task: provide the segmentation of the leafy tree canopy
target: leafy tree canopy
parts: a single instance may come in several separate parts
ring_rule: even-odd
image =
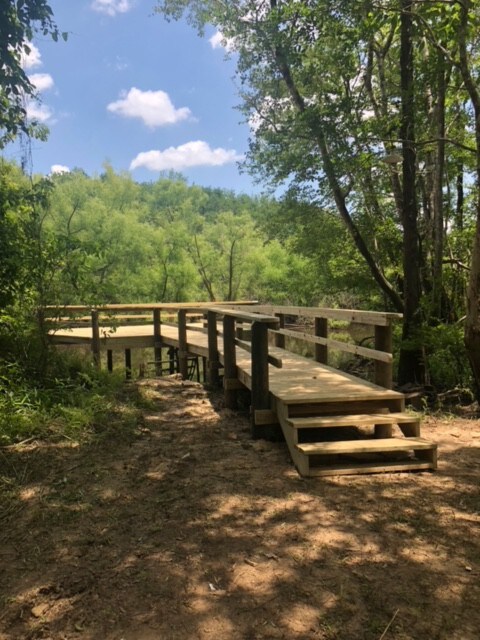
[[[26,104],[27,99],[36,95],[35,88],[30,81],[24,69],[24,59],[31,53],[32,41],[36,33],[40,33],[44,36],[49,36],[56,42],[60,37],[67,38],[67,33],[60,33],[53,17],[52,9],[46,0],[3,0],[0,4],[0,149],[20,132],[31,134],[40,132],[33,122],[31,127],[27,121]]]

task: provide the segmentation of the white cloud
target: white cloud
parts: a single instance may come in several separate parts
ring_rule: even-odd
[[[26,105],[27,118],[32,121],[36,121],[42,123],[46,123],[50,121],[53,115],[53,111],[47,106],[43,104],[39,104],[38,102],[31,101]]]
[[[179,171],[188,168],[198,166],[220,166],[234,162],[244,158],[234,150],[221,148],[212,149],[205,141],[192,141],[177,147],[170,147],[162,151],[158,150],[154,150],[139,153],[130,164],[130,170],[143,167],[153,171],[175,170]]]
[[[91,5],[92,9],[98,12],[103,13],[112,17],[119,13],[126,13],[132,8],[132,4],[131,0],[94,0]]]
[[[47,90],[53,87],[54,83],[53,79],[51,75],[47,73],[39,73],[28,76],[30,81],[35,87],[40,92]]]
[[[232,53],[235,49],[235,38],[226,38],[221,31],[217,30],[209,40],[212,48],[215,49],[224,48],[227,52]]]
[[[51,166],[50,174],[61,174],[68,173],[70,172],[70,168],[64,165],[59,164],[55,164]]]
[[[176,110],[167,93],[163,91],[142,91],[134,87],[126,93],[121,94],[121,99],[107,105],[107,109],[112,112],[130,118],[139,118],[148,126],[152,128],[176,123],[188,119],[191,115],[191,111],[186,106]]]
[[[39,49],[31,42],[25,42],[23,46],[29,48],[29,53],[22,49],[20,57],[21,64],[24,69],[29,69],[37,67],[42,65],[41,56]]]

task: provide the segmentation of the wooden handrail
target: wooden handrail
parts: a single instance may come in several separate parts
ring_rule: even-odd
[[[273,330],[270,333],[278,334],[299,339],[316,344],[325,345],[337,350],[363,356],[368,358],[386,363],[390,363],[393,361],[393,357],[391,353],[347,343],[332,339],[312,335],[308,333],[282,329],[277,331]]]
[[[76,312],[90,312],[93,308],[100,312],[111,311],[152,311],[155,309],[175,311],[183,309],[187,309],[191,312],[203,313],[210,307],[231,306],[229,305],[241,306],[254,306],[256,301],[239,301],[223,302],[196,302],[174,303],[144,303],[122,304],[90,305],[47,305],[43,307],[43,310]]]
[[[217,307],[213,309],[218,315],[225,316],[233,317],[237,320],[245,321],[250,323],[255,322],[278,325],[279,321],[278,318],[272,315],[267,315],[258,313],[248,312],[241,311],[235,308],[234,309],[226,307]]]
[[[381,326],[385,326],[401,319],[403,315],[398,313],[366,311],[360,310],[322,308],[317,307],[279,306],[271,305],[255,305],[248,309],[248,311],[271,315],[278,314],[288,315],[300,317],[332,319],[363,324],[368,324]],[[232,303],[232,308],[236,309],[238,306]]]

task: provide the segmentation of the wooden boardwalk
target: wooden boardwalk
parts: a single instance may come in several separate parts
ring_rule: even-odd
[[[179,315],[177,324],[161,322],[157,311],[155,324],[122,324],[114,328],[95,326],[95,319],[89,327],[59,328],[49,333],[53,344],[86,345],[93,350],[98,362],[101,352],[108,351],[110,364],[112,352],[140,348],[153,348],[157,359],[162,359],[162,348],[176,349],[179,369],[185,374],[187,358],[196,356],[204,359],[210,384],[223,380],[226,405],[235,408],[237,392],[243,388],[251,391],[252,432],[255,438],[271,432],[273,425],[280,425],[295,466],[301,475],[308,476],[414,470],[431,470],[436,468],[436,445],[420,438],[419,418],[405,412],[405,400],[403,394],[340,371],[325,364],[293,353],[284,348],[285,337],[293,333],[287,329],[277,329],[283,324],[277,315],[268,316],[250,309],[204,308],[193,307],[190,312],[202,313],[205,322],[187,323],[186,310],[177,308]],[[364,349],[380,360],[379,376],[385,378],[385,367],[391,360],[384,351]],[[315,342],[325,348],[320,357],[327,357],[325,349],[332,341],[316,332]],[[251,327],[252,339],[238,339],[247,325]],[[283,346],[273,346],[266,341],[271,333],[270,341]],[[386,340],[381,333],[379,343]]]

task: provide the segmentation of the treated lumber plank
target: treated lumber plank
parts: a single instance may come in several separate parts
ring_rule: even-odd
[[[353,464],[347,464],[323,466],[310,466],[308,475],[311,477],[320,477],[344,475],[352,475],[396,472],[419,471],[435,470],[436,466],[432,462],[412,461],[397,462],[385,462],[362,464],[357,463]]]
[[[307,417],[303,418],[289,418],[289,422],[293,428],[319,428],[361,426],[368,426],[376,424],[392,424],[395,422],[390,417],[384,414],[358,414],[356,415],[318,416]]]
[[[288,421],[293,428],[326,428],[331,427],[354,426],[388,425],[404,423],[411,423],[418,422],[419,419],[405,413],[374,413],[370,414],[338,415],[326,415],[301,418],[289,418]]]
[[[281,329],[276,331],[272,330],[272,333],[276,335],[278,334],[303,340],[319,345],[323,345],[341,351],[363,356],[374,360],[389,364],[393,362],[393,357],[391,353],[347,343],[332,339],[313,335],[309,333],[296,331],[285,329]]]
[[[383,312],[360,311],[348,309],[337,309],[313,307],[284,306],[266,305],[258,305],[250,306],[246,305],[249,311],[268,314],[282,313],[286,315],[301,317],[316,317],[340,320],[347,322],[353,322],[363,324],[382,325],[386,326],[392,322],[402,319],[403,315],[398,313]],[[231,307],[235,310],[236,304],[232,303]]]
[[[245,341],[237,338],[235,341],[235,345],[246,351],[251,354],[252,352],[252,347],[251,343]],[[283,364],[282,359],[272,355],[268,353],[267,359],[269,364],[271,364],[277,368],[282,368]]]
[[[436,448],[435,444],[421,438],[387,438],[385,439],[359,440],[350,440],[333,442],[311,443],[304,443],[295,445],[301,452],[307,455],[355,454],[368,453],[405,452],[416,450],[431,450]]]

